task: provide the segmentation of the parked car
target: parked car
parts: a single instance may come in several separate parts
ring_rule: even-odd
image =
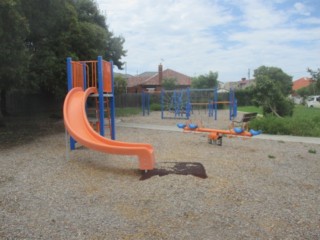
[[[306,101],[307,106],[310,107],[320,108],[320,95],[316,95],[318,96],[309,96]]]

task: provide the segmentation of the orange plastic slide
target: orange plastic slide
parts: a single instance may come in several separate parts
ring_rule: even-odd
[[[154,151],[152,145],[140,143],[131,143],[112,140],[103,137],[93,130],[87,118],[85,109],[88,96],[93,93],[97,93],[97,89],[92,87],[84,91],[81,88],[77,87],[70,90],[65,99],[63,108],[64,122],[66,128],[69,134],[80,144],[94,150],[112,154],[127,155],[137,155],[139,159],[139,170],[150,170],[154,169],[155,162]]]

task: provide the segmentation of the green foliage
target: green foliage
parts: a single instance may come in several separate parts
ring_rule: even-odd
[[[172,90],[176,88],[177,84],[177,79],[175,78],[164,78],[162,82],[162,87],[166,90]]]
[[[65,65],[66,57],[70,56],[75,60],[95,60],[99,55],[103,56],[105,60],[112,60],[117,67],[121,68],[123,64],[120,60],[126,53],[122,47],[124,40],[120,37],[116,37],[109,31],[105,21],[105,17],[101,15],[95,1],[91,0],[64,0],[53,0],[49,1],[37,0],[25,0],[21,2],[23,11],[30,28],[30,33],[26,38],[26,42],[29,49],[30,61],[28,79],[28,88],[32,87],[40,91],[52,94],[55,96],[64,96],[66,89],[66,76]]]
[[[312,154],[316,154],[317,151],[314,149],[309,149],[308,152]]]
[[[161,104],[157,103],[152,103],[150,106],[150,110],[153,111],[161,111]]]
[[[210,89],[216,87],[218,84],[218,74],[219,73],[210,71],[209,74],[203,75],[198,76],[193,78],[191,84],[191,88],[200,89]]]
[[[253,104],[254,92],[254,88],[250,87],[249,87],[245,89],[239,89],[235,90],[235,94],[237,101],[238,106],[246,106],[251,105]]]
[[[120,95],[121,94],[126,93],[127,82],[126,81],[121,75],[118,75],[114,77],[114,90],[116,95]]]
[[[25,77],[28,66],[29,58],[25,42],[26,37],[29,31],[28,25],[26,19],[22,16],[20,1],[16,0],[1,0],[0,5],[0,127],[5,125],[2,116],[7,115],[6,102],[6,93],[14,87],[20,86],[26,78]]]
[[[21,12],[21,8],[20,1],[16,0],[1,0],[0,5],[0,74],[0,90],[4,89],[8,90],[13,87],[19,85],[25,76],[26,70],[28,66],[28,58],[27,49],[25,45],[25,40],[27,36],[29,31],[27,21],[23,16]]]
[[[254,75],[256,79],[256,86],[254,90],[254,103],[258,106],[262,106],[264,114],[270,113],[274,115],[279,117],[284,116],[291,116],[293,111],[294,104],[287,97],[291,91],[292,83],[292,77],[283,72],[280,68],[272,67],[268,67],[262,66],[254,71]]]
[[[307,87],[306,87],[299,89],[296,91],[301,97],[306,98],[307,96],[314,95],[320,95],[320,88],[317,87],[317,83],[313,83],[311,84]]]
[[[296,106],[292,117],[279,118],[272,115],[268,115],[264,117],[255,119],[250,122],[249,127],[253,129],[257,129],[261,130],[265,133],[272,134],[288,135],[301,136],[307,136],[320,137],[320,109],[313,108],[307,108],[303,106]]]
[[[251,106],[239,106],[238,109],[238,111],[247,112],[251,113],[252,112],[256,112],[261,115],[263,115],[263,112],[261,107]]]
[[[307,70],[310,74],[315,81],[316,79],[316,83],[315,86],[318,91],[320,91],[320,68],[319,68],[316,70],[315,71],[309,68]]]
[[[262,66],[257,69],[254,70],[254,75],[256,79],[257,82],[265,80],[265,77],[272,81],[279,89],[280,91],[283,95],[287,95],[291,92],[292,86],[292,77],[283,72],[282,69],[275,67],[270,67]]]
[[[276,104],[276,109],[275,107],[277,114],[279,114],[281,116],[292,116],[294,107],[294,103],[291,99],[282,97],[283,98],[280,98]],[[268,106],[263,106],[263,114],[273,114],[272,108]]]

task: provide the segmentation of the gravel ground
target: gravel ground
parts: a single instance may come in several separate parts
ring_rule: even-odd
[[[61,133],[42,137],[32,142],[12,148],[0,150],[0,239],[320,239],[320,145],[307,143],[295,143],[257,139],[224,138],[222,147],[208,144],[206,134],[194,134],[155,130],[117,127],[117,140],[151,143],[155,149],[157,168],[169,168],[183,162],[192,166],[196,163],[201,164],[206,172],[207,178],[203,179],[192,175],[182,175],[174,171],[164,177],[156,175],[141,181],[141,173],[137,169],[138,165],[136,157],[109,155],[92,151],[82,147],[70,153],[70,161],[66,160],[65,134]],[[134,117],[122,118],[121,122],[131,122],[172,126],[183,120],[160,120],[160,113],[153,113],[147,117]],[[229,122],[226,112],[219,113],[218,121],[213,121],[203,113],[195,112],[193,117],[195,122],[202,121],[206,127],[225,128]]]

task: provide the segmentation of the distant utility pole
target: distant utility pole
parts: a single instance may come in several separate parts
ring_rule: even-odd
[[[248,80],[250,80],[250,69],[248,69]]]

